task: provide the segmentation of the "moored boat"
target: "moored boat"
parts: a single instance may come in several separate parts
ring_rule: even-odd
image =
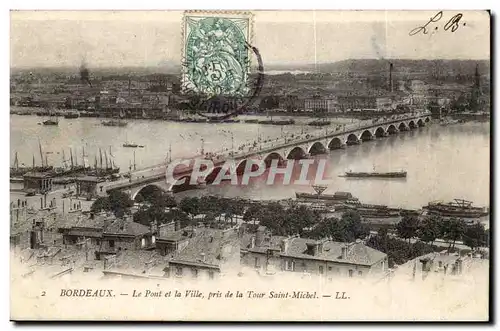
[[[389,172],[357,172],[349,171],[342,175],[340,176],[342,177],[355,178],[404,178],[407,176],[407,172],[405,171]]]
[[[446,203],[442,202],[430,202],[428,205],[423,207],[430,214],[438,215],[446,217],[454,217],[473,218],[477,218],[489,215],[489,209],[486,207],[474,207],[472,202],[462,199],[454,199],[454,201]]]
[[[107,126],[113,126],[122,127],[127,126],[127,122],[119,120],[111,120],[107,121],[103,121],[102,124],[102,125]]]

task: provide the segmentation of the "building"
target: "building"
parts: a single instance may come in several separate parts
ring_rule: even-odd
[[[327,98],[329,99],[324,98],[315,97],[307,99],[304,102],[304,110],[309,111],[321,113],[328,113],[337,112],[339,111],[338,104],[337,100],[333,98]]]
[[[300,98],[296,95],[287,95],[285,96],[280,98],[279,103],[279,107],[280,109],[284,109],[290,112],[293,111],[297,110],[301,110],[305,108],[305,100]]]
[[[48,192],[52,190],[52,178],[49,174],[45,173],[31,172],[27,173],[23,175],[24,191],[33,191],[36,193],[44,193]]]
[[[76,195],[79,196],[83,196],[92,198],[97,196],[98,194],[97,186],[99,182],[103,181],[97,177],[93,176],[85,176],[83,177],[77,177],[76,180]]]
[[[240,246],[238,238],[238,228],[236,227],[224,230],[200,227],[194,228],[188,244],[169,261],[167,276],[170,277],[204,279],[213,279],[218,277],[222,274],[226,274],[238,269],[240,264]]]
[[[128,214],[122,218],[117,218],[105,226],[100,246],[99,247],[99,253],[104,254],[115,254],[122,250],[133,250],[150,249],[154,248],[155,240],[155,236],[149,227],[139,223],[134,222],[130,216]]]
[[[388,259],[386,254],[371,248],[359,241],[348,243],[337,242],[327,239],[317,240],[295,237],[272,236],[258,231],[255,236],[251,236],[249,241],[243,244],[247,247],[242,247],[242,264],[257,269],[262,273],[291,272],[306,273],[325,277],[329,279],[336,277],[364,277],[371,274],[385,272],[388,267]]]
[[[59,228],[59,230],[63,235],[63,244],[68,245],[75,245],[92,251],[95,255],[95,259],[99,260],[108,255],[114,255],[123,250],[146,250],[154,248],[155,236],[149,227],[135,222],[127,215],[122,218],[116,218],[110,214],[101,213],[101,214],[88,217],[81,216],[74,218]]]
[[[183,229],[180,229],[180,221],[172,221],[172,222],[165,224],[160,225],[158,228],[157,236],[155,244],[157,252],[164,256],[175,253],[181,251],[185,247],[186,247],[193,232],[191,227],[187,227]]]
[[[376,103],[377,98],[376,96],[366,95],[353,95],[355,94],[349,95],[337,96],[338,107],[340,111],[350,111],[360,109],[358,110],[365,109],[375,109],[377,106],[377,101]]]

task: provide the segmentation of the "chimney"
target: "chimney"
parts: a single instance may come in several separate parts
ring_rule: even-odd
[[[347,244],[345,247],[344,245],[341,249],[341,259],[347,259],[347,251],[348,249]]]
[[[201,262],[205,262],[205,253],[201,253],[200,256],[200,260]]]
[[[287,239],[282,239],[281,242],[281,246],[280,244],[281,251],[282,253],[286,253],[288,249],[289,243],[289,238],[285,238]]]
[[[392,75],[393,69],[393,65],[394,64],[390,63],[389,70],[389,89],[392,94],[393,90],[393,82]]]

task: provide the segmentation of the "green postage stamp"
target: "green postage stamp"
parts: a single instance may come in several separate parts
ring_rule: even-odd
[[[234,96],[238,97],[246,95],[248,91],[247,81],[250,70],[250,53],[249,49],[252,33],[252,15],[248,12],[220,12],[198,11],[192,12],[188,11],[184,13],[183,26],[182,88],[184,93],[195,93],[206,97],[221,96]]]

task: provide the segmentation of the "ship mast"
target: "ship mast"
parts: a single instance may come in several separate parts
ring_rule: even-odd
[[[17,171],[18,167],[18,154],[16,150],[14,163],[14,167]]]
[[[74,164],[73,159],[72,150],[70,147],[70,154],[71,168],[72,169],[74,168]]]
[[[108,166],[108,160],[107,153],[108,152],[104,151],[105,162],[106,168],[106,169],[110,168]]]
[[[99,157],[100,163],[100,167],[102,170],[102,151],[100,147],[99,149],[99,153],[100,159]]]
[[[42,148],[40,140],[39,141],[39,150],[41,159],[42,167],[44,166],[44,160],[43,155]]]
[[[134,159],[134,172],[136,169],[136,159],[135,154],[136,156],[135,151],[134,149],[133,153]]]
[[[33,153],[33,171],[35,171],[35,157]]]

